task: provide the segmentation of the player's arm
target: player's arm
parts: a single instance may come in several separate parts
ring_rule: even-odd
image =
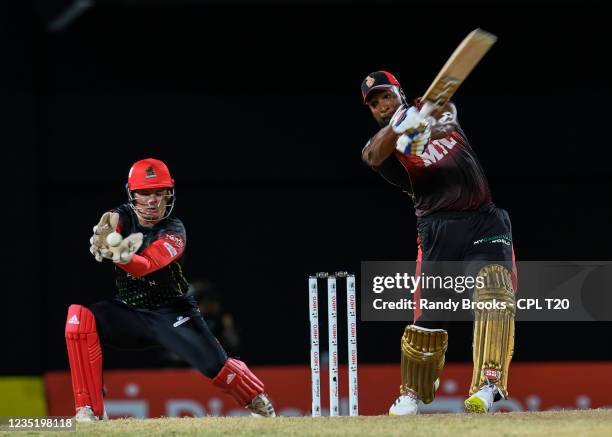
[[[431,116],[435,122],[430,123],[430,139],[434,140],[444,138],[451,134],[458,126],[457,117],[457,111],[455,105],[449,102],[441,108],[431,113]]]
[[[398,136],[398,134],[394,132],[390,126],[386,126],[379,131],[365,146],[362,151],[362,158],[364,162],[373,167],[376,167],[382,164],[393,152],[396,147],[396,143]]]
[[[115,263],[118,267],[135,277],[142,277],[161,269],[182,256],[184,249],[184,238],[179,234],[171,233],[173,234],[162,234],[159,238],[146,248],[139,254],[134,254],[128,262],[124,263]]]

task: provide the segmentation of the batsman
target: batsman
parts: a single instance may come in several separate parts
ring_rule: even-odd
[[[76,304],[69,306],[65,331],[72,381],[77,421],[87,422],[106,418],[103,399],[102,368],[103,348],[138,350],[161,347],[172,351],[211,380],[213,384],[257,416],[270,417],[275,416],[274,408],[264,391],[264,385],[242,361],[229,357],[209,329],[192,297],[186,294],[189,285],[183,271],[182,262],[186,245],[186,233],[182,222],[172,214],[175,201],[174,181],[165,162],[150,158],[136,162],[130,169],[126,187],[128,202],[103,214],[90,240],[90,251],[97,261],[108,264],[115,272],[116,294],[114,298],[86,306]]]
[[[494,300],[506,303],[504,310],[477,310],[474,315],[473,336],[473,372],[468,396],[464,403],[467,412],[486,413],[491,410],[493,403],[508,396],[508,373],[514,346],[515,290],[516,280],[511,225],[508,213],[493,204],[488,182],[475,153],[459,125],[456,106],[448,101],[425,116],[421,110],[423,103],[420,98],[408,104],[398,80],[388,71],[376,71],[366,76],[361,85],[363,101],[381,128],[367,143],[361,152],[364,162],[391,184],[401,189],[412,198],[417,219],[417,269],[423,261],[465,261],[479,266],[475,272],[480,278],[472,294],[473,301],[486,303]],[[401,384],[398,397],[389,410],[390,415],[418,414],[418,400],[426,404],[433,401],[443,367],[448,343],[448,334],[442,324],[427,319],[427,314],[416,309],[413,324],[406,327],[401,342]]]

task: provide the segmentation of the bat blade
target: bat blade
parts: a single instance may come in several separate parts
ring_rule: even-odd
[[[477,28],[465,37],[449,58],[421,99],[424,105],[420,113],[425,116],[448,102],[465,79],[491,47],[497,40],[496,36],[481,29]]]

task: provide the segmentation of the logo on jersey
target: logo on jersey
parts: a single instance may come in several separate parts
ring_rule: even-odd
[[[157,285],[155,281],[156,280],[149,279],[145,279],[145,277],[138,277],[134,276],[127,272],[126,271],[126,276],[130,279],[134,281],[139,281],[145,283],[146,283],[150,286],[155,286]]]
[[[484,243],[497,244],[503,244],[508,246],[512,246],[510,234],[499,234],[487,237],[474,241],[473,245],[486,244]]]
[[[430,141],[428,145],[424,151],[419,155],[423,162],[426,168],[427,167],[441,160],[448,155],[449,151],[453,149],[457,143],[455,139],[451,137],[435,140]]]
[[[169,240],[174,243],[177,247],[181,248],[184,246],[184,242],[181,236],[174,234],[166,234],[165,233],[164,238]]]
[[[447,124],[453,122],[455,122],[455,115],[451,112],[444,112],[438,119],[435,123],[443,124]]]
[[[170,243],[166,242],[162,243],[170,255],[172,257],[176,256],[178,252],[177,251]]]
[[[146,170],[146,174],[145,179],[147,179],[156,178],[157,176],[152,166],[148,166]]]
[[[187,317],[179,316],[178,315],[177,320],[173,325],[173,327],[177,327],[181,325],[191,319],[189,318],[191,317]]]
[[[74,315],[69,319],[68,324],[71,324],[76,325],[80,324],[80,322],[76,315]]]
[[[368,88],[372,87],[372,86],[375,82],[375,78],[368,76],[366,79],[366,85]]]

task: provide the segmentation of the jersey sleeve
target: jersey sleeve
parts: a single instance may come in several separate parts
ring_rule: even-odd
[[[129,263],[123,264],[115,264],[120,268],[135,277],[142,277],[165,267],[182,256],[184,251],[185,243],[185,236],[178,232],[169,231],[160,234],[159,238],[152,243],[141,252],[134,255]]]

